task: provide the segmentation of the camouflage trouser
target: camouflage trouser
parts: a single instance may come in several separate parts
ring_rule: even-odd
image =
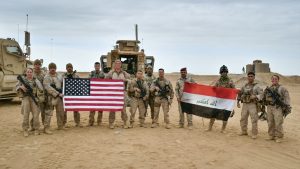
[[[257,105],[254,103],[243,103],[243,107],[242,108],[240,124],[242,132],[243,134],[247,133],[248,119],[250,114],[252,125],[252,135],[257,135],[258,133],[258,127],[257,129],[258,122],[259,116],[258,118]]]
[[[272,106],[271,105],[267,106],[267,116],[268,128],[268,132],[269,136],[274,137],[283,138],[284,135],[283,130],[283,124],[284,118],[283,120],[283,115],[281,107],[276,108],[276,106]]]
[[[126,111],[126,105],[124,105],[123,110],[121,112],[121,118],[125,124],[127,122],[128,118]],[[110,125],[112,123],[114,123],[115,119],[115,112],[110,112],[109,115],[109,121]]]
[[[25,96],[22,100],[22,106],[21,110],[23,114],[23,121],[22,126],[23,130],[28,130],[30,125],[29,118],[30,112],[32,113],[33,119],[33,129],[38,130],[39,130],[40,124],[39,119],[39,115],[40,111],[38,107],[34,102],[31,97],[27,96]]]
[[[148,106],[150,106],[151,115],[151,119],[155,118],[154,117],[154,101],[155,97],[153,96],[149,96],[149,97],[146,102],[146,107],[145,116],[146,118]]]
[[[139,120],[141,124],[143,124],[145,120],[145,113],[146,111],[144,102],[142,98],[132,98],[130,110],[131,115],[130,118],[130,123],[134,123],[135,115],[135,114],[137,110],[138,108],[139,110]]]
[[[80,122],[80,113],[78,111],[74,111],[73,114],[74,118],[74,122],[77,124],[81,123]],[[64,111],[64,113],[63,118],[64,116],[63,121],[63,125],[65,126],[67,122],[67,111]]]
[[[94,121],[95,111],[90,111],[89,118],[89,124],[92,125],[94,124]],[[98,111],[97,124],[101,124],[102,122],[103,112],[102,111]]]
[[[167,99],[166,98],[162,98],[157,96],[156,98],[155,96],[154,113],[154,117],[152,122],[154,125],[154,123],[158,124],[159,115],[160,107],[162,107],[164,115],[164,122],[168,124],[169,122],[169,103]]]
[[[182,112],[181,105],[179,101],[178,103],[179,117],[179,125],[184,125],[185,117],[184,116],[184,112]],[[190,114],[186,113],[188,125],[191,126],[192,126],[192,114]]]
[[[46,104],[44,101],[43,103],[39,103],[39,108],[41,116],[42,122],[42,124],[44,124],[45,118],[45,108]],[[32,129],[34,129],[33,126],[33,116],[32,119],[30,121],[30,125]]]
[[[59,128],[62,127],[63,127],[64,113],[63,107],[63,103],[62,98],[58,97],[57,103],[54,107],[51,103],[51,99],[49,96],[49,99],[46,105],[45,112],[45,122],[44,126],[45,128],[49,128],[50,126],[51,121],[51,117],[53,114],[54,108],[56,109],[57,125]]]

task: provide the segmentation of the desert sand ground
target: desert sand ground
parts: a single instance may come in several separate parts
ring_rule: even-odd
[[[238,136],[240,129],[239,122],[241,109],[235,108],[236,112],[235,116],[229,120],[227,130],[225,134],[220,133],[221,121],[216,121],[215,125],[212,132],[205,132],[209,120],[194,116],[194,129],[192,130],[178,128],[178,111],[176,102],[173,103],[170,112],[170,117],[172,129],[165,129],[164,126],[162,112],[160,115],[160,127],[154,129],[150,127],[151,120],[149,116],[145,119],[149,128],[140,128],[136,122],[134,129],[123,129],[120,127],[122,123],[120,115],[116,115],[116,128],[112,130],[107,128],[108,124],[108,113],[104,113],[103,124],[99,126],[78,128],[74,127],[73,114],[70,112],[68,116],[68,124],[71,128],[61,131],[56,130],[56,117],[53,116],[51,125],[54,135],[48,135],[42,134],[38,136],[31,135],[27,138],[23,137],[21,125],[22,117],[20,113],[20,102],[18,98],[11,102],[0,101],[0,167],[5,169],[14,168],[42,169],[63,168],[126,168],[130,169],[139,168],[176,168],[180,169],[191,168],[254,169],[254,168],[261,169],[300,169],[300,115],[299,117],[300,107],[298,104],[300,100],[300,82],[298,77],[282,77],[282,84],[287,87],[290,92],[293,108],[292,113],[285,120],[284,124],[285,134],[285,140],[281,143],[276,143],[273,141],[266,141],[267,135],[267,121],[259,121],[259,139],[253,140],[248,136]],[[210,84],[218,78],[218,76],[194,76],[198,83],[206,84]],[[270,74],[264,74],[256,77],[263,86],[269,84],[270,80]],[[241,75],[231,75],[239,88],[245,82],[245,78]],[[81,112],[81,122],[85,127],[88,122],[88,112]],[[179,74],[167,74],[166,77],[170,79],[174,86]],[[135,120],[138,121],[137,115]],[[129,116],[129,108],[127,112]],[[82,74],[82,77],[87,75]]]

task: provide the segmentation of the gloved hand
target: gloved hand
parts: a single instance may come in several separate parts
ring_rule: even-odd
[[[238,102],[237,105],[238,108],[241,108],[240,102]]]

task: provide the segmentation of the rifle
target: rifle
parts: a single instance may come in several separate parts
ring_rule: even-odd
[[[29,84],[25,82],[21,75],[18,75],[17,77],[17,81],[18,80],[24,85],[27,90],[27,92],[26,92],[32,99],[37,106],[38,106],[38,103],[35,98],[33,94],[33,90]]]
[[[267,119],[266,106],[264,104],[260,103],[258,103],[257,106],[262,106],[260,107],[261,113],[259,116],[259,119],[262,121],[268,120]]]
[[[58,89],[54,83],[49,85],[51,86],[51,87],[61,94],[62,93],[62,89]]]
[[[159,88],[160,90],[158,92],[158,96],[162,97],[163,98],[167,98],[165,99],[169,100],[167,96],[167,95],[169,92],[169,85],[166,85],[163,87],[160,86],[157,80],[156,79],[155,83]]]
[[[283,98],[279,95],[279,93],[273,90],[271,90],[268,86],[265,90],[266,95],[271,96],[272,98],[272,103],[270,104],[275,105],[276,105],[276,109],[277,108],[281,107],[282,109],[283,116],[285,117],[289,114],[291,113],[291,106],[286,104],[283,102]]]
[[[141,93],[140,97],[141,99],[142,97],[143,101],[145,108],[147,107],[147,103],[146,100],[144,100],[143,98],[145,97],[147,93],[146,92],[146,91],[143,86],[142,83],[142,81],[141,80],[137,80],[137,87],[140,89]]]

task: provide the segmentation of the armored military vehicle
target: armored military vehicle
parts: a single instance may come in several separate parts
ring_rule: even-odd
[[[19,44],[16,40],[10,38],[4,39],[0,38],[0,100],[2,100],[6,99],[10,100],[17,95],[16,91],[15,90],[15,86],[17,82],[17,75],[23,74],[25,69],[32,63],[31,61],[27,59],[30,54],[30,51],[29,32],[25,32],[25,37],[26,53],[23,53],[23,52]]]
[[[102,70],[106,73],[108,73],[114,66],[115,59],[116,60],[121,60],[122,64],[122,69],[128,73],[134,76],[137,71],[137,70],[141,70],[145,71],[145,68],[149,65],[154,66],[154,57],[152,56],[146,56],[143,49],[140,49],[139,45],[140,41],[138,40],[137,25],[135,26],[136,40],[118,40],[115,45],[114,49],[107,53],[107,55],[102,55],[100,59],[101,65]]]

